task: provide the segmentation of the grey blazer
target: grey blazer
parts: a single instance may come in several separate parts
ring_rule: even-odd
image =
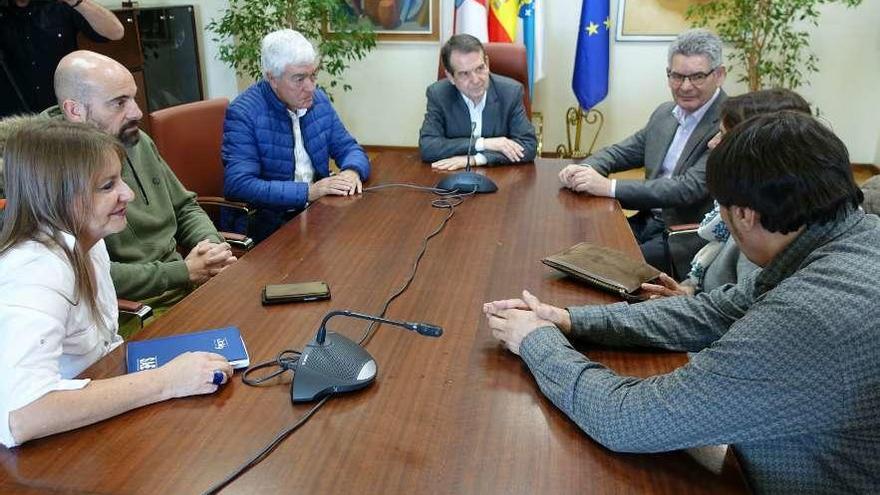
[[[419,145],[422,161],[431,162],[468,153],[471,129],[471,122],[467,106],[463,100],[461,94],[449,80],[443,79],[430,85],[426,90],[427,106],[424,121],[420,130]],[[482,117],[482,137],[508,137],[524,147],[524,156],[521,162],[531,162],[535,158],[537,141],[534,129],[527,117],[522,101],[523,95],[523,86],[510,78],[490,73],[490,81]],[[502,153],[487,150],[482,152],[487,157],[487,164],[510,163]]]
[[[864,200],[862,206],[865,211],[871,214],[880,215],[880,176],[874,176],[861,185],[862,191],[864,195]]]
[[[699,222],[705,212],[711,208],[711,202],[706,185],[706,162],[708,155],[707,143],[718,132],[720,104],[727,98],[723,89],[708,110],[688,140],[670,178],[658,178],[668,148],[673,140],[678,124],[672,113],[675,102],[665,102],[654,111],[645,127],[618,144],[607,147],[587,158],[586,162],[603,175],[645,166],[646,180],[617,180],[615,195],[625,209],[644,210],[661,207],[666,225],[673,225]]]

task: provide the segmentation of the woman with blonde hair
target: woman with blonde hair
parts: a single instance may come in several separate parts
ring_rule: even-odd
[[[158,369],[100,380],[74,378],[123,342],[117,333],[117,309],[115,291],[110,276],[110,262],[102,237],[124,230],[126,205],[134,196],[120,176],[124,151],[116,140],[91,126],[36,118],[18,122],[5,143],[4,168],[6,203],[0,239],[0,443],[10,448],[32,439],[84,426],[145,405],[176,397],[214,392],[233,371],[223,356],[207,353],[187,353]],[[214,380],[218,373],[224,374],[224,380]]]

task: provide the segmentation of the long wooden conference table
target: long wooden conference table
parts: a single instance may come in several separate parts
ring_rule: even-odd
[[[742,493],[747,489],[731,455],[718,469],[709,469],[686,452],[644,455],[611,453],[590,438],[542,396],[524,363],[494,340],[481,314],[482,302],[515,296],[524,288],[557,305],[613,303],[616,299],[564,277],[539,262],[542,257],[584,240],[641,256],[619,206],[615,200],[589,198],[560,189],[557,176],[563,162],[540,160],[534,165],[479,169],[497,183],[499,192],[471,197],[458,207],[445,229],[432,239],[411,288],[389,306],[388,318],[436,323],[445,329],[441,338],[428,338],[388,325],[381,326],[365,346],[379,365],[376,382],[362,391],[334,397],[266,459],[226,488],[223,493],[415,494],[420,493],[574,494],[595,493]],[[323,198],[135,337],[141,339],[231,325],[240,327],[253,363],[274,358],[282,349],[301,349],[313,336],[324,314],[333,308],[378,313],[384,301],[406,280],[422,241],[448,213],[430,206],[434,195],[413,189],[385,188],[351,198]],[[245,386],[237,376],[216,394],[168,401],[136,410],[104,422],[0,452],[0,493],[180,494],[202,492],[234,470],[312,406],[290,404],[289,375],[262,387]],[[655,351],[589,348],[584,353],[622,373],[641,377],[670,371],[687,360],[682,354]],[[416,152],[391,151],[377,156],[368,186],[395,182],[431,186],[444,175],[419,162]],[[331,286],[332,300],[263,307],[259,295],[264,284],[324,280]],[[83,374],[98,379],[124,373],[124,353],[121,347]],[[357,340],[367,322],[334,318],[330,328]]]

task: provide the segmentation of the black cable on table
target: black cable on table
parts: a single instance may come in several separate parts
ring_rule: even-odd
[[[408,289],[416,276],[421,260],[426,252],[429,241],[443,230],[454,214],[454,208],[476,193],[472,191],[467,193],[450,192],[442,189],[416,185],[391,183],[378,185],[365,188],[364,192],[396,187],[415,189],[434,193],[442,196],[431,201],[432,207],[449,210],[447,215],[434,230],[423,239],[421,247],[413,264],[407,279],[384,303],[379,317],[385,317],[391,303]],[[283,430],[261,450],[224,479],[204,492],[205,495],[214,495],[264,459],[283,441],[313,416],[333,395],[331,394],[324,397],[290,426]],[[242,382],[251,386],[259,386],[289,370],[295,372],[301,351],[290,349],[279,352],[275,359],[265,361],[249,367],[242,374]],[[365,329],[357,344],[366,346],[380,323],[372,321]],[[251,372],[277,365],[279,370],[257,378],[247,378]]]

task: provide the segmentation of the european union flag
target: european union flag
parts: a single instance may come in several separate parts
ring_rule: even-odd
[[[582,109],[588,110],[604,99],[608,92],[609,50],[609,36],[611,24],[609,14],[609,0],[584,0],[582,6],[572,84],[572,88]]]

